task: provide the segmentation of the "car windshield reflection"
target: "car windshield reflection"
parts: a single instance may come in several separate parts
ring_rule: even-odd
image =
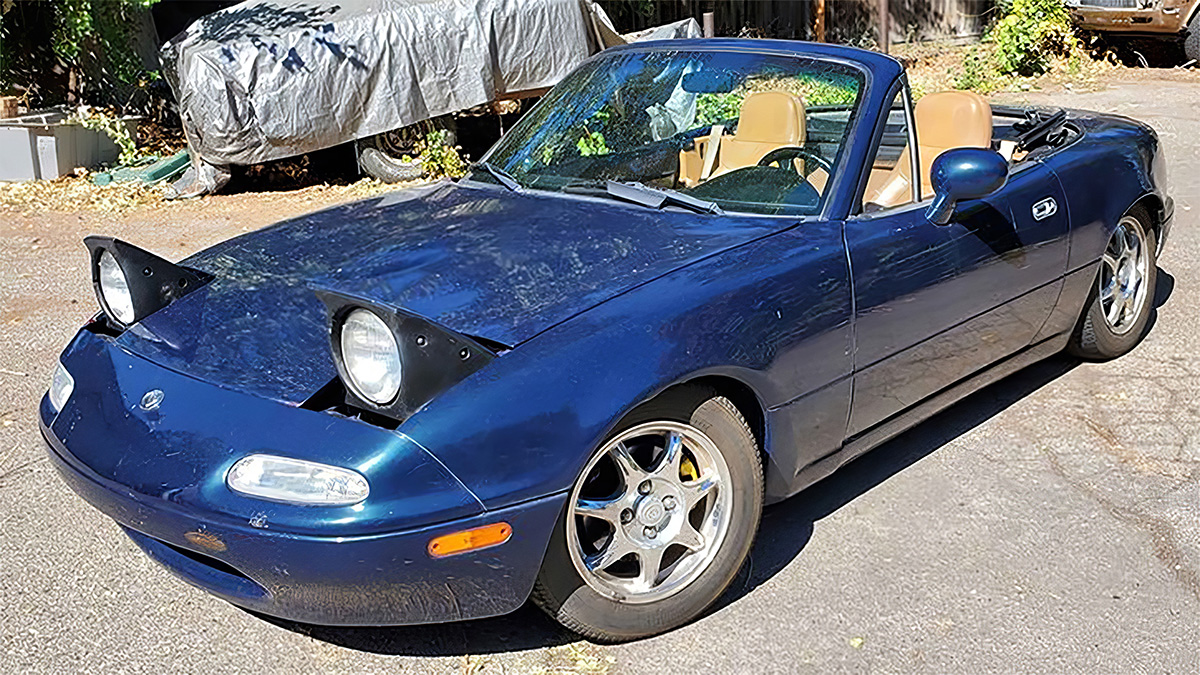
[[[651,51],[623,50],[596,59],[563,81],[497,145],[487,161],[526,188],[559,192],[606,181],[630,182],[678,191],[730,211],[769,214],[815,214],[822,208],[828,187],[841,169],[841,155],[860,97],[864,78],[856,68],[836,62],[782,55],[712,51]],[[474,171],[471,178],[496,184],[496,172]]]

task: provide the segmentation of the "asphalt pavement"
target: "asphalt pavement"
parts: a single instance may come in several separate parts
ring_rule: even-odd
[[[1200,282],[1200,83],[1148,78],[1092,93],[1031,94],[1005,97],[1130,115],[1154,125],[1167,149],[1177,206],[1175,228],[1161,258],[1157,316],[1146,340],[1129,355],[1101,365],[1060,358],[1038,364],[968,399],[868,455],[796,498],[767,510],[750,565],[718,607],[693,624],[659,637],[619,646],[596,646],[565,632],[529,605],[508,617],[428,627],[340,629],[289,624],[255,616],[179,582],[144,556],[115,526],[68,490],[45,458],[35,421],[35,405],[47,385],[56,355],[95,306],[79,239],[89,232],[114,234],[173,258],[315,205],[278,196],[262,202],[240,195],[119,216],[0,212],[0,613],[0,673],[272,673],[276,672],[501,673],[550,672],[615,673],[1195,673],[1200,670],[1200,318],[1197,299]]]

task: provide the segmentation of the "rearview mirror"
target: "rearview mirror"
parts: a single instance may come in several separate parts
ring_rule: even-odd
[[[955,148],[944,152],[934,159],[931,170],[931,180],[935,198],[925,214],[929,221],[939,225],[945,225],[951,220],[958,202],[985,197],[996,192],[1005,185],[1008,173],[1008,164],[1002,155],[989,149],[977,148]]]
[[[681,81],[684,91],[690,93],[725,93],[732,92],[740,82],[731,72],[719,70],[705,69],[686,73]]]

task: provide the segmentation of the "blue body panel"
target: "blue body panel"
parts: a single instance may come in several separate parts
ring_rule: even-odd
[[[1014,173],[1005,189],[987,198],[960,204],[953,221],[940,226],[925,220],[923,203],[877,216],[850,220],[846,230],[855,277],[856,319],[855,404],[848,432],[851,437],[1030,344],[1042,327],[1058,299],[1061,277],[1066,271],[1069,228],[1063,211],[1041,221],[1032,221],[1028,205],[1047,196],[1066,202],[1053,175],[1035,161]]]
[[[1172,208],[1163,186],[1156,136],[1134,121],[1072,113],[1076,141],[1022,162],[999,193],[961,205],[946,227],[925,220],[925,203],[866,216],[854,213],[876,135],[902,69],[887,56],[840,47],[766,41],[715,40],[634,45],[622,49],[767,50],[850,62],[869,76],[858,115],[822,217],[716,216],[478,184],[443,184],[330,209],[224,242],[186,261],[216,278],[116,337],[85,327],[61,356],[76,389],[58,414],[43,400],[40,419],[54,461],[72,488],[122,525],[146,552],[189,581],[240,605],[280,616],[321,623],[380,624],[449,620],[507,612],[526,599],[567,492],[593,451],[631,409],[674,385],[701,380],[744,405],[767,455],[767,498],[782,499],[966,393],[1062,347],[1094,285],[1097,262],[1116,221],[1135,203],[1145,203],[1165,240]],[[325,312],[314,287],[421,315],[453,331],[482,338],[501,353],[391,429],[329,410],[300,406],[336,378]],[[355,468],[371,483],[368,500],[351,507],[302,507],[251,499],[228,490],[224,475],[238,458],[260,452]],[[423,550],[431,536],[499,520],[513,524],[514,539],[499,547],[441,561]],[[201,550],[185,534],[200,531],[221,539],[225,550]],[[160,409],[147,413],[137,404],[150,388],[166,392]],[[1050,198],[1057,212],[1035,220],[1032,206]]]
[[[110,338],[82,330],[60,359],[75,379],[75,390],[63,409],[51,418],[44,413],[42,423],[75,460],[99,476],[143,497],[158,499],[173,508],[188,510],[213,523],[240,524],[259,522],[265,528],[307,535],[360,535],[443,522],[484,512],[481,504],[433,455],[404,435],[358,421],[292,407],[208,384],[160,367],[124,350]],[[255,453],[273,454],[353,468],[375,486],[368,500],[358,505],[318,508],[270,502],[233,493],[225,484],[225,474],[239,458]],[[165,393],[159,408],[147,412],[139,404],[144,393],[155,388]]]
[[[745,218],[697,218],[689,212],[661,212],[595,199],[566,199],[539,193],[514,193],[492,187],[446,184],[423,190],[398,193],[321,211],[224,242],[188,259],[185,264],[213,274],[215,281],[146,319],[117,339],[122,346],[163,366],[241,391],[297,405],[336,376],[323,307],[312,291],[323,288],[405,309],[463,333],[513,346],[621,292],[682,266],[787,226],[787,220]]]
[[[566,496],[560,494],[503,509],[435,525],[356,536],[335,534],[337,528],[327,528],[324,535],[298,534],[269,521],[241,522],[208,514],[164,498],[133,491],[121,483],[104,478],[78,459],[63,443],[43,425],[52,463],[67,484],[87,502],[119,523],[141,549],[180,578],[239,606],[292,620],[334,625],[363,625],[429,623],[492,616],[513,611],[527,600],[552,526],[558,517]],[[437,536],[497,522],[507,522],[514,532],[507,544],[441,560],[432,560],[425,551],[429,541]],[[186,536],[199,532],[219,550],[202,549]]]

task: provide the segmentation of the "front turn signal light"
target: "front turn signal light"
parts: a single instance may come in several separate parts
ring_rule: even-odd
[[[484,526],[443,535],[432,539],[428,545],[428,554],[436,559],[500,545],[508,541],[512,534],[512,528],[508,523],[500,522]]]

